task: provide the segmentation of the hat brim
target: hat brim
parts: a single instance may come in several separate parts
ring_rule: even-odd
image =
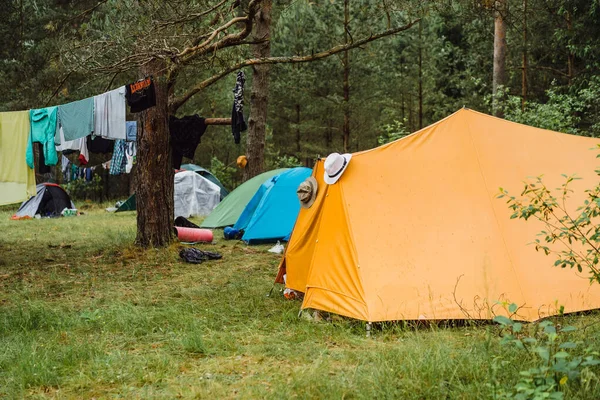
[[[312,206],[316,199],[318,190],[318,184],[315,178],[311,176],[304,181],[309,183],[312,187],[310,199],[306,202],[299,201],[302,208],[309,208]]]
[[[341,177],[344,173],[345,169],[347,168],[352,157],[352,154],[346,153],[347,154],[342,154],[342,156],[346,161],[346,163],[339,173],[335,176],[334,177],[330,177],[325,171],[324,173],[324,179],[325,183],[329,184],[333,184],[337,182]]]

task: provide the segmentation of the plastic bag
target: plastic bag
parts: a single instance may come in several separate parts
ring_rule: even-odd
[[[269,252],[279,254],[283,253],[284,249],[284,247],[278,240],[277,244],[267,251]]]

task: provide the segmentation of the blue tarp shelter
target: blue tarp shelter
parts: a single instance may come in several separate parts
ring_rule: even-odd
[[[300,208],[300,203],[295,192],[301,183],[312,174],[312,169],[300,167],[288,170],[271,178],[262,184],[247,205],[234,226],[235,229],[244,229],[242,240],[250,244],[272,242],[289,237],[298,215]]]

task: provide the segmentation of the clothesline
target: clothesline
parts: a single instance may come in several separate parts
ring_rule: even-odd
[[[96,96],[60,105],[24,111],[4,112],[0,114],[0,205],[16,203],[35,195],[35,160],[33,148],[34,143],[40,143],[38,166],[53,166],[59,162],[57,151],[71,150],[80,152],[79,159],[82,165],[88,164],[90,145],[96,145],[97,140],[112,140],[117,151],[113,152],[113,159],[117,157],[114,174],[125,172],[123,163],[127,158],[124,154],[127,140],[134,140],[137,129],[134,121],[126,121],[126,102],[133,114],[156,105],[154,85],[151,76]],[[197,146],[208,125],[207,120],[197,115],[180,118],[169,116],[169,130],[171,135],[173,168],[179,168],[183,157],[193,158]],[[230,121],[235,143],[240,143],[240,133],[247,128],[243,114],[243,93],[245,78],[244,72],[239,70],[236,81],[231,119],[209,119],[210,124],[223,124]]]
[[[0,205],[19,202],[35,195],[34,153],[33,148],[34,142],[41,146],[40,159],[46,167],[58,164],[58,151],[72,150],[80,152],[80,159],[84,165],[88,160],[88,149],[91,138],[99,138],[111,140],[127,140],[127,126],[126,117],[128,104],[131,112],[139,112],[156,105],[154,85],[151,78],[146,78],[99,95],[61,105],[23,111],[6,112],[0,113]],[[135,132],[136,128],[129,128]]]

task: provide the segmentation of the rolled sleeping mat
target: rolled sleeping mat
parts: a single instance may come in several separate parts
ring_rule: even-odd
[[[195,228],[179,227],[175,227],[175,232],[180,242],[207,242],[209,243],[213,241],[213,233],[210,229]]]

